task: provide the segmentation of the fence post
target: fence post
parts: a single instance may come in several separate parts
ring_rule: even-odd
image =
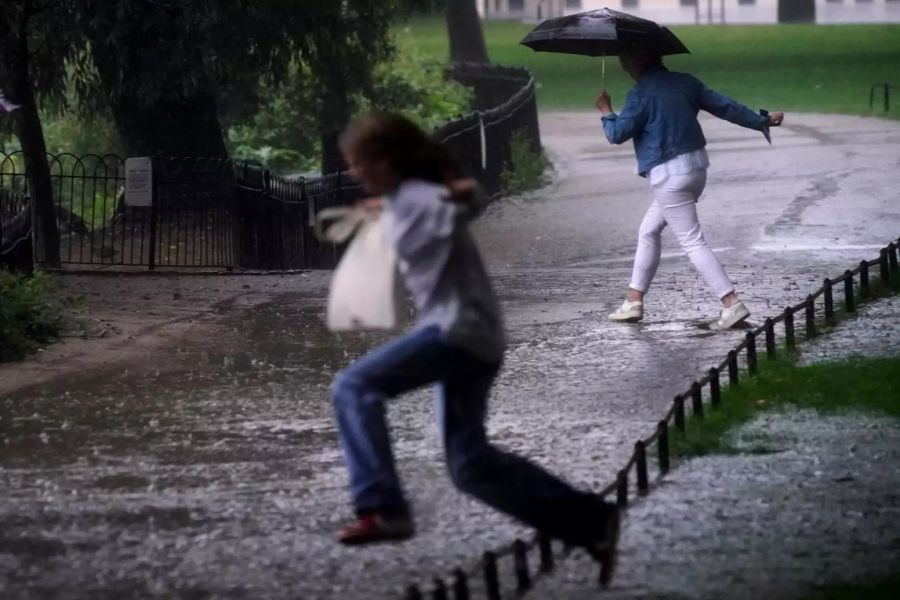
[[[776,356],[776,347],[775,340],[774,321],[770,318],[765,319],[765,340],[767,359],[774,359]]]
[[[441,578],[435,577],[433,581],[434,581],[434,587],[431,596],[432,600],[448,600],[447,591],[446,585]]]
[[[794,350],[796,345],[795,339],[794,320],[794,311],[792,307],[787,307],[784,312],[785,316],[784,322],[785,338],[786,346],[788,350]]]
[[[701,420],[703,417],[702,390],[698,382],[694,381],[691,386],[692,414]]]
[[[404,597],[404,600],[423,600],[423,597],[417,585],[410,585],[406,590]]]
[[[637,486],[639,495],[644,496],[649,493],[649,487],[646,448],[645,444],[641,439],[635,443]]]
[[[453,583],[452,587],[454,595],[454,600],[470,600],[470,596],[467,575],[460,569],[458,568],[453,571]]]
[[[499,579],[497,569],[497,558],[495,553],[487,550],[483,555],[483,569],[486,591],[488,600],[501,600],[499,584]]]
[[[817,336],[815,322],[815,308],[814,299],[811,294],[807,296],[805,310],[806,332],[807,339]]]
[[[514,570],[517,583],[516,593],[521,595],[528,591],[531,587],[531,580],[529,570],[526,544],[521,539],[516,539],[513,544],[514,560]]]
[[[677,429],[683,433],[685,430],[685,419],[684,398],[680,395],[676,395],[674,399],[674,422]]]
[[[668,421],[664,419],[659,422],[658,427],[657,450],[658,448],[658,461],[661,474],[665,475],[668,473],[670,466],[669,447],[668,434]]]
[[[830,278],[826,278],[823,283],[824,295],[824,307],[825,321],[827,325],[832,326],[835,324],[835,318],[833,300],[833,284]]]
[[[888,253],[890,270],[893,274],[898,272],[898,255],[897,257],[898,244],[893,242],[888,245]]]
[[[851,313],[855,311],[854,284],[852,271],[848,269],[845,272],[844,288],[845,302],[845,308],[846,312]]]
[[[720,380],[720,376],[718,368],[714,367],[709,370],[710,380],[710,402],[713,409],[717,409],[721,402]]]
[[[757,372],[756,342],[755,335],[751,332],[746,333],[747,347],[747,356],[748,370],[751,375],[755,375]]]
[[[880,273],[881,279],[883,284],[887,284],[890,278],[888,257],[887,256],[887,249],[883,248],[880,252],[879,261]]]
[[[476,112],[479,128],[480,157],[481,159],[481,169],[483,174],[487,169],[487,148],[486,131],[484,121],[484,113],[480,110]]]
[[[729,379],[729,386],[733,388],[737,387],[739,383],[739,373],[737,357],[737,352],[734,350],[730,350],[727,356]]]
[[[860,294],[862,299],[868,299],[870,295],[868,263],[864,260],[860,262],[860,281],[859,285],[860,289]]]
[[[617,498],[616,503],[619,508],[625,508],[628,504],[628,470],[623,469],[618,472],[617,479]]]
[[[538,539],[538,543],[540,563],[539,569],[541,573],[548,573],[552,571],[554,567],[554,560],[551,539],[545,535],[541,534]]]
[[[151,200],[149,212],[150,223],[149,226],[149,245],[148,270],[154,270],[156,265],[156,248],[157,226],[157,217],[159,194],[159,179],[158,172],[160,165],[159,159],[155,156],[151,158]]]

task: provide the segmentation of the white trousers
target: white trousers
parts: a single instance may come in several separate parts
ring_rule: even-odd
[[[669,175],[651,187],[652,201],[639,228],[638,243],[630,287],[641,292],[647,292],[656,273],[661,258],[661,235],[664,228],[669,225],[694,266],[717,296],[722,298],[735,290],[722,266],[705,241],[698,219],[696,202],[705,188],[707,174],[704,168],[686,174]]]

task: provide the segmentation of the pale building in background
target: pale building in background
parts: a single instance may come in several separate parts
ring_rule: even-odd
[[[666,24],[756,24],[786,22],[844,23],[900,23],[900,0],[477,0],[479,12],[484,18],[524,20],[532,22],[563,15],[606,7],[626,12]]]

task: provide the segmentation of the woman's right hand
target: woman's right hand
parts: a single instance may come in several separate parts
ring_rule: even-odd
[[[597,97],[595,103],[596,108],[604,115],[614,112],[613,110],[611,98],[606,90],[602,90]]]
[[[768,125],[771,126],[779,126],[783,123],[784,117],[784,112],[775,112],[769,114],[769,118]]]

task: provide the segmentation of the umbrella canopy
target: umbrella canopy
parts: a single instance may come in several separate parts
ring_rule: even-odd
[[[652,21],[606,8],[555,18],[543,21],[520,42],[536,51],[554,52],[592,56],[614,56],[620,54],[627,46],[639,46],[653,48],[661,55],[690,53],[683,43],[667,28]]]

